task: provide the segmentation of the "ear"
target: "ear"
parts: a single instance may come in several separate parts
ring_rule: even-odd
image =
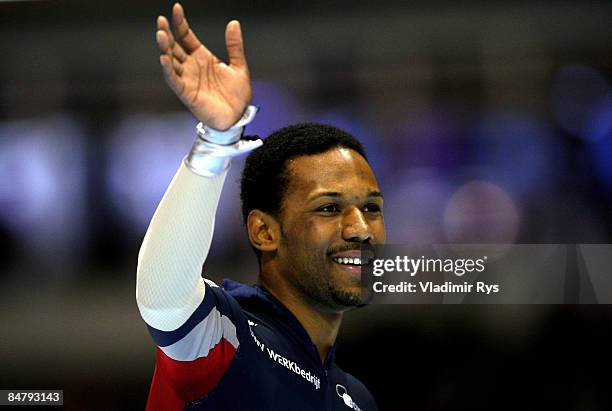
[[[256,210],[251,210],[247,218],[247,229],[250,242],[255,248],[263,252],[266,251],[275,251],[278,247],[280,239],[280,226],[276,218],[262,211],[255,209]]]

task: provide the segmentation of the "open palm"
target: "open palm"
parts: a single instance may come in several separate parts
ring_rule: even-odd
[[[182,101],[200,121],[213,128],[221,130],[227,129],[239,120],[252,98],[252,93],[248,67],[245,56],[240,23],[234,20],[227,24],[225,35],[226,44],[229,57],[229,65],[221,61],[202,44],[190,28],[181,5],[177,2],[173,7],[172,19],[174,34],[172,33],[168,20],[163,16],[158,16],[156,39],[161,52],[160,60],[167,83]]]

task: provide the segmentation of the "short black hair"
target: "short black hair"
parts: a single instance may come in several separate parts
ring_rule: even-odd
[[[299,156],[320,154],[332,149],[341,147],[351,149],[358,153],[367,161],[366,155],[362,144],[351,134],[333,126],[314,123],[302,123],[282,128],[272,133],[264,140],[264,144],[255,150],[247,157],[241,179],[241,192],[242,212],[245,225],[251,210],[257,209],[275,216],[280,215],[282,200],[286,192],[289,181],[286,171],[287,161]]]

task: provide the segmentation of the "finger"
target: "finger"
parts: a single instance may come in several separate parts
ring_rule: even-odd
[[[187,55],[183,49],[178,43],[174,43],[172,50],[172,53],[174,57],[182,63],[186,60],[187,56]]]
[[[247,66],[244,50],[244,46],[240,23],[236,19],[227,24],[225,33],[226,43],[230,64],[231,66],[235,66],[237,68],[246,68]]]
[[[156,38],[158,46],[161,52],[168,55],[170,57],[172,57],[172,50],[170,47],[170,40],[166,32],[159,29],[156,33]]]
[[[164,32],[168,38],[169,42],[168,41],[170,47],[171,46],[175,43],[174,37],[170,29],[170,26],[168,20],[163,16],[159,16],[157,20],[157,30],[160,31]]]
[[[183,83],[181,79],[177,75],[174,70],[173,64],[170,58],[166,55],[160,55],[160,63],[162,67],[165,79],[167,83],[173,91],[178,94],[182,93],[183,87]]]
[[[196,36],[190,28],[184,13],[182,6],[178,3],[176,3],[173,8],[173,23],[177,42],[179,42],[186,52],[190,53],[198,48],[202,45]]]
[[[157,29],[160,30],[170,31],[169,26],[170,28],[169,23],[166,17],[162,15],[159,15],[157,19]]]
[[[182,65],[181,62],[176,59],[173,59],[172,62],[173,67],[174,71],[178,77],[181,77],[183,73],[183,69],[184,70]]]

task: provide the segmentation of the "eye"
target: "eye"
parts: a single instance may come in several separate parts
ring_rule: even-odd
[[[382,211],[381,207],[378,204],[374,203],[369,203],[371,204],[367,204],[364,208],[364,212],[372,212],[377,213]]]
[[[317,208],[317,211],[325,213],[335,213],[340,211],[340,209],[338,205],[336,204],[327,204]]]

